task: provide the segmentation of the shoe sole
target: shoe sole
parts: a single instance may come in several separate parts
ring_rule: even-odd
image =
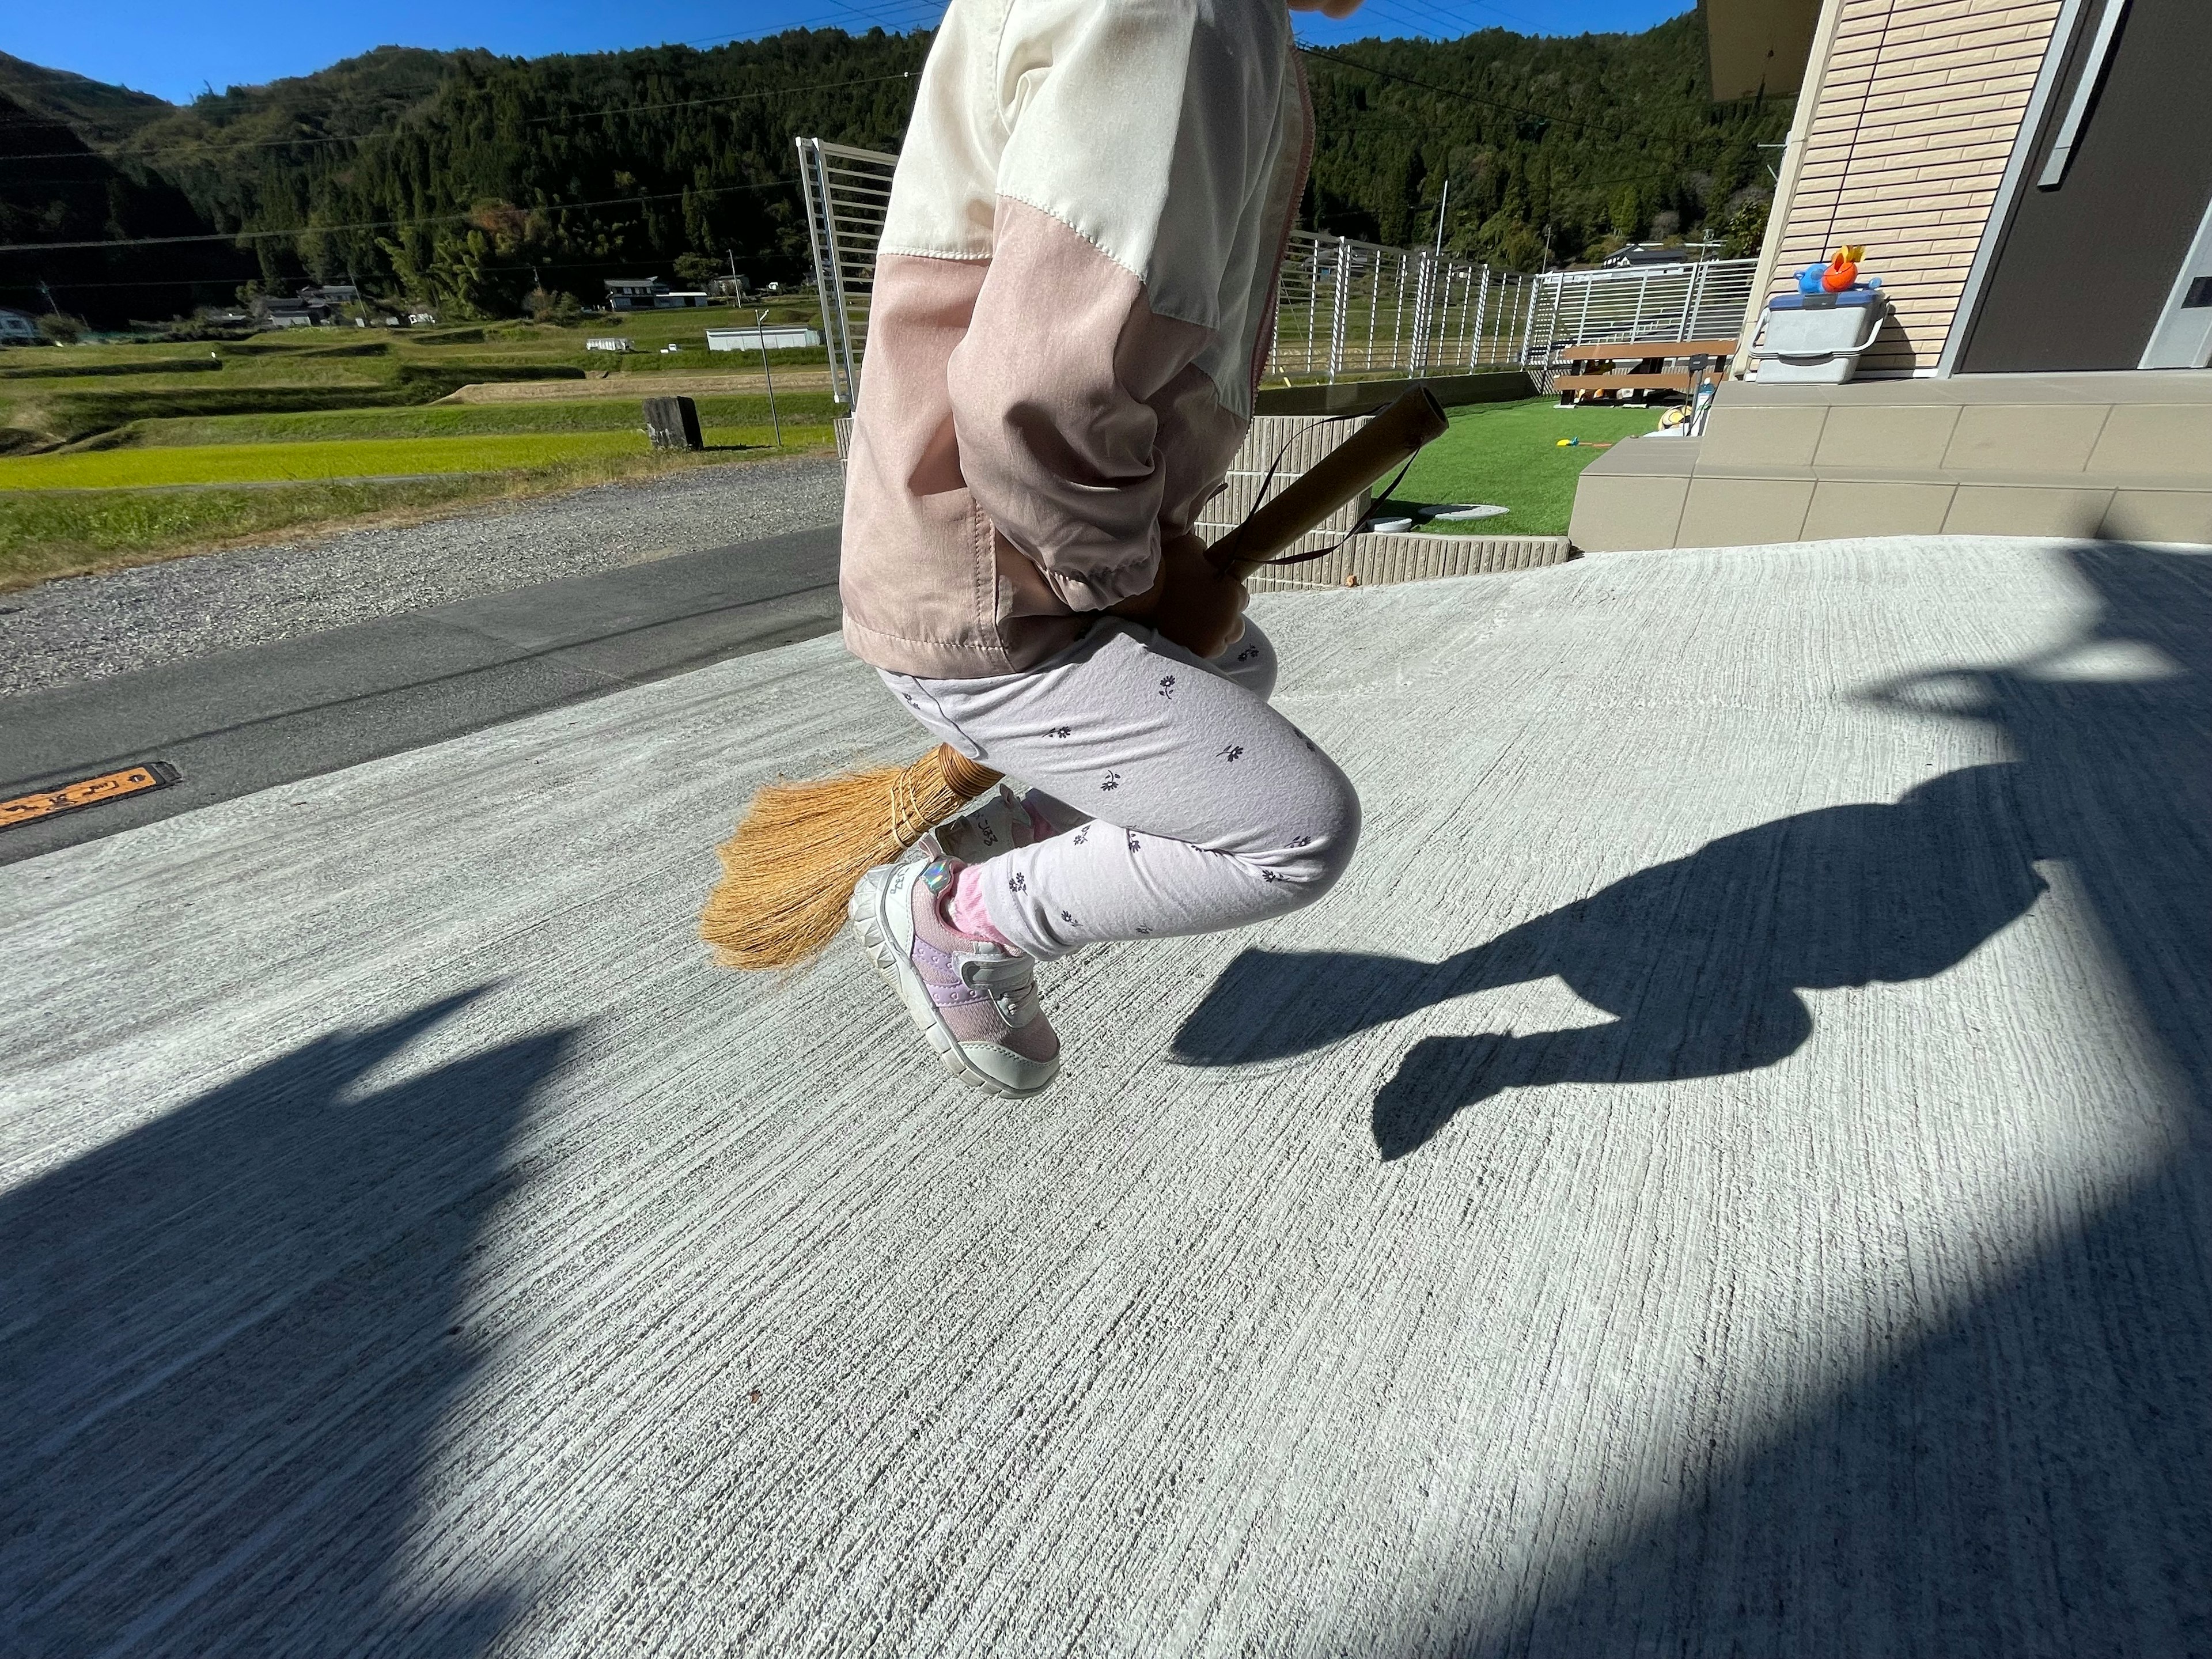
[[[966,1084],[1003,1099],[1026,1099],[1042,1093],[1056,1079],[1058,1066],[1034,1087],[1020,1090],[993,1078],[969,1061],[929,997],[928,989],[893,936],[891,921],[883,907],[894,889],[908,903],[908,884],[889,881],[872,883],[863,879],[848,908],[860,941],[878,974],[896,997],[913,1025],[924,1036],[945,1070]]]

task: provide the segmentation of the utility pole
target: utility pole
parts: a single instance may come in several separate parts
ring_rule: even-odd
[[[760,349],[776,447],[781,447],[780,422],[774,395],[772,375],[765,338],[765,319],[770,313],[764,307],[757,313],[757,339]]]
[[[1437,220],[1435,240],[1435,251],[1440,258],[1443,251],[1446,223],[1446,215],[1448,211],[1450,181],[1448,177],[1444,183]]]

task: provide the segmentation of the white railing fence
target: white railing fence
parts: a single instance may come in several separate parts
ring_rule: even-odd
[[[804,202],[835,400],[850,408],[856,400],[876,260],[897,156],[802,137],[796,139]]]
[[[1281,279],[1269,376],[1308,381],[1382,374],[1438,375],[1494,366],[1543,368],[1559,347],[1617,340],[1660,342],[1733,337],[1747,306],[1756,259],[1717,260],[1669,265],[1531,274],[1505,271],[1464,258],[1294,231]],[[800,137],[796,143],[836,398],[850,407],[858,392],[875,261],[896,155]]]

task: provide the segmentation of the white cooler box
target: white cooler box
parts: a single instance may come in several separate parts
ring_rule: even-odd
[[[1854,377],[1859,357],[1880,331],[1885,312],[1884,298],[1879,289],[1852,289],[1833,296],[1784,294],[1769,301],[1760,342],[1751,354],[1759,362],[1756,379],[1760,382],[1842,384]]]

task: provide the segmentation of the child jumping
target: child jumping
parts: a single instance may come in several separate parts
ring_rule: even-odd
[[[850,910],[862,942],[948,1070],[995,1094],[1031,1096],[1057,1075],[1060,1048],[1034,986],[1033,966],[1098,941],[1205,933],[1261,921],[1317,900],[1345,870],[1358,837],[1359,803],[1345,774],[1268,703],[1277,669],[1270,643],[1243,618],[1244,586],[1217,575],[1189,528],[1243,441],[1271,336],[1277,279],[1311,157],[1311,118],[1283,0],[952,0],[923,71],[878,252],[864,388],[854,421],[841,564],[845,641],[935,738],[1032,787],[1019,802],[1004,790],[926,838],[921,856],[869,872]]]

